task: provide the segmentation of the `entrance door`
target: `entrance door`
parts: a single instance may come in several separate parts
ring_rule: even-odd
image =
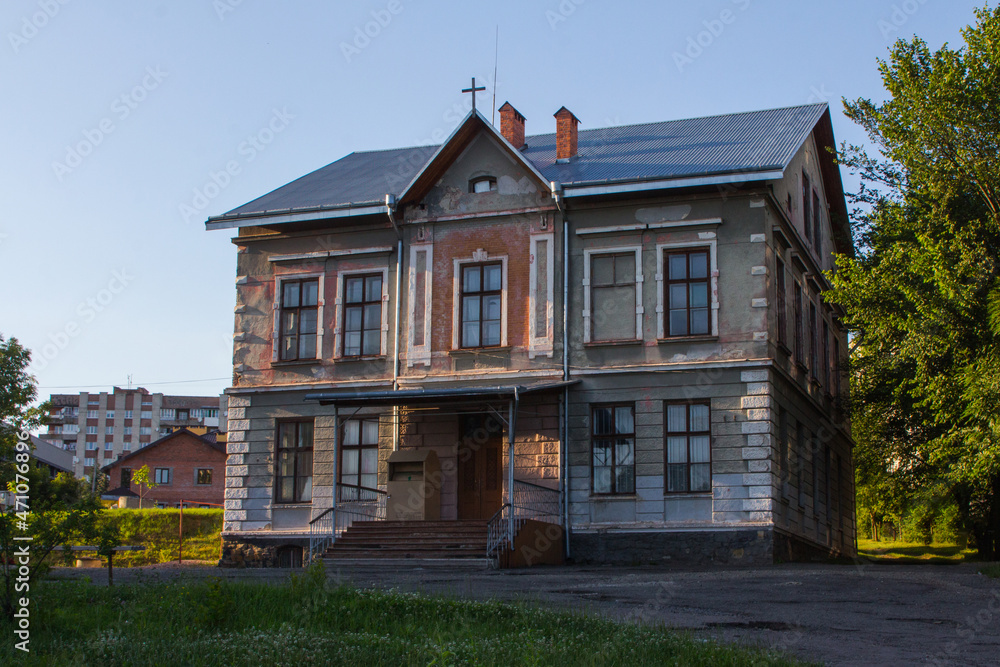
[[[458,520],[488,520],[500,509],[502,502],[503,476],[502,460],[503,442],[503,426],[497,419],[486,415],[470,415],[460,417],[461,441],[458,450]]]

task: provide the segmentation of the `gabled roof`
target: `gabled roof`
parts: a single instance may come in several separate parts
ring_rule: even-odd
[[[222,454],[226,453],[225,447],[190,431],[185,428],[181,428],[141,448],[134,451],[127,455],[115,460],[101,468],[102,472],[107,472],[115,465],[123,463],[140,454],[148,454],[151,449],[162,445],[184,434],[191,436],[206,446]]]
[[[497,129],[476,110],[472,110],[467,116],[443,143],[402,192],[398,195],[399,205],[421,200],[440,178],[444,172],[476,137],[482,132],[492,137],[511,158],[520,165],[533,177],[543,189],[547,189],[549,180],[539,172],[528,158],[504,138]]]
[[[664,182],[664,187],[773,179],[779,178],[805,140],[829,112],[826,104],[808,105],[688,119],[579,131],[578,154],[567,163],[556,163],[556,133],[528,136],[524,150],[515,151],[543,180],[561,183],[567,197],[601,193],[601,187]],[[416,191],[432,160],[448,151],[448,142],[440,146],[423,146],[380,151],[353,153],[227,213],[207,219],[209,229],[239,226],[244,219],[275,218],[306,213],[321,217],[381,212],[387,194],[397,196]],[[494,127],[474,111],[458,127],[448,141],[461,140],[473,121],[480,120],[499,138]]]

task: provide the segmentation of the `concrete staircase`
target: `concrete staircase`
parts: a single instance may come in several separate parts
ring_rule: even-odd
[[[345,559],[484,559],[486,554],[487,534],[487,521],[356,521],[325,551],[324,558],[338,560]]]

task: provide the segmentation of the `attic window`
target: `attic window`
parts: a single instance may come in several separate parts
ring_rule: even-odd
[[[497,181],[495,177],[489,176],[485,176],[470,180],[469,187],[469,193],[485,193],[495,191],[497,190]]]

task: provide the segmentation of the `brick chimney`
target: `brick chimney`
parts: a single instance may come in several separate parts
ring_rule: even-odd
[[[508,101],[499,109],[501,123],[500,128],[501,135],[515,148],[520,149],[525,146],[525,117],[516,110]]]
[[[578,127],[579,120],[564,106],[553,115],[557,121],[557,160],[567,160],[573,157],[577,154],[578,146]]]

